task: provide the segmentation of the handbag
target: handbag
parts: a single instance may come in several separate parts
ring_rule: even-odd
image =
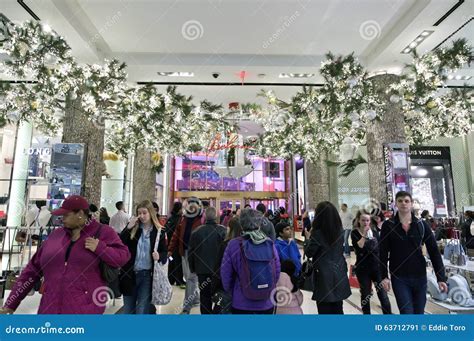
[[[309,258],[303,262],[300,276],[298,279],[298,288],[302,290],[307,291],[313,292],[314,288],[313,279],[313,273],[314,271],[313,266],[313,262]]]
[[[119,273],[120,269],[112,267],[106,263],[102,260],[99,261],[99,267],[102,279],[106,282],[107,286],[112,290],[114,297],[120,296],[119,281]],[[95,238],[99,239],[100,233],[103,225],[101,224],[95,236]]]
[[[168,277],[167,268],[159,261],[154,261],[153,279],[152,286],[152,299],[151,303],[154,305],[164,305],[168,304],[171,300],[173,292],[172,287],[169,281]],[[162,231],[159,227],[155,243],[154,250],[157,250]]]

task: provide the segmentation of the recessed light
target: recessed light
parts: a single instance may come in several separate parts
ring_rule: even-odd
[[[418,170],[418,175],[421,176],[426,176],[428,174],[428,170],[427,170],[423,168],[422,168]]]
[[[450,80],[451,80],[455,77],[451,74],[446,77]]]
[[[406,48],[401,52],[407,54],[411,52],[411,48]]]
[[[403,49],[401,53],[406,54],[410,52],[411,52],[411,50],[420,44],[430,35],[435,31],[425,30],[419,35],[404,49]]]
[[[414,41],[415,42],[410,43],[409,46],[411,48],[413,48],[417,46],[418,44],[418,43]]]
[[[261,73],[256,76],[259,78],[264,78],[266,75],[267,74]]]
[[[434,166],[433,168],[437,170],[442,170],[443,168],[443,166]]]
[[[422,36],[426,37],[432,34],[434,31],[430,30],[426,30],[422,32],[421,35]]]
[[[194,77],[194,73],[192,72],[158,72],[156,73],[160,76],[175,77]]]
[[[279,78],[309,78],[314,76],[316,74],[310,73],[307,74],[303,73],[280,73]]]
[[[420,42],[424,40],[424,38],[420,36],[414,40],[417,42]]]
[[[456,75],[455,78],[457,80],[461,80],[464,78],[460,75]]]

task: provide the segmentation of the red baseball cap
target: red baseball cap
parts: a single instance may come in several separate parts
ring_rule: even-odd
[[[78,195],[71,195],[66,198],[63,202],[61,206],[61,208],[57,209],[52,212],[52,215],[59,216],[61,216],[69,212],[76,210],[84,210],[89,209],[89,204],[87,200],[83,197]]]

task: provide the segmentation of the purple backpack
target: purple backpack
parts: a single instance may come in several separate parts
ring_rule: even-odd
[[[275,289],[277,280],[276,276],[275,257],[273,245],[272,241],[268,239],[263,243],[259,244],[254,244],[249,240],[239,238],[242,262],[243,278],[240,278],[240,282],[243,294],[247,299],[254,300],[265,300],[269,299],[273,290]]]

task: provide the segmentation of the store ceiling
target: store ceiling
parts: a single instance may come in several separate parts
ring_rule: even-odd
[[[215,103],[244,102],[258,102],[256,95],[265,83],[268,89],[274,89],[279,97],[289,99],[300,87],[300,83],[320,83],[319,66],[326,52],[347,54],[353,51],[370,72],[382,71],[397,72],[411,59],[400,52],[424,30],[435,31],[418,48],[419,52],[429,51],[443,42],[447,43],[455,38],[463,37],[473,41],[474,33],[474,19],[460,29],[474,14],[474,0],[294,0],[161,0],[28,0],[23,1],[40,19],[66,38],[77,58],[84,62],[97,62],[105,58],[117,58],[127,63],[130,82],[192,82],[194,85],[178,86],[179,91],[200,100],[207,99]],[[0,12],[15,22],[32,18],[16,0],[0,0]],[[165,77],[156,75],[160,71],[177,71],[194,72],[194,77]],[[304,79],[278,78],[281,72],[294,73],[315,73],[315,77]],[[242,69],[246,71],[245,83],[260,83],[256,86],[222,85],[230,83],[240,84],[239,73]],[[467,82],[474,85],[474,72],[472,67],[458,72],[473,77]],[[437,26],[432,26],[447,13],[449,15]],[[449,10],[459,2],[459,6],[450,15]],[[450,85],[461,85],[462,82],[451,81]],[[217,78],[211,76],[214,71],[221,75]],[[289,86],[275,86],[283,83]]]

